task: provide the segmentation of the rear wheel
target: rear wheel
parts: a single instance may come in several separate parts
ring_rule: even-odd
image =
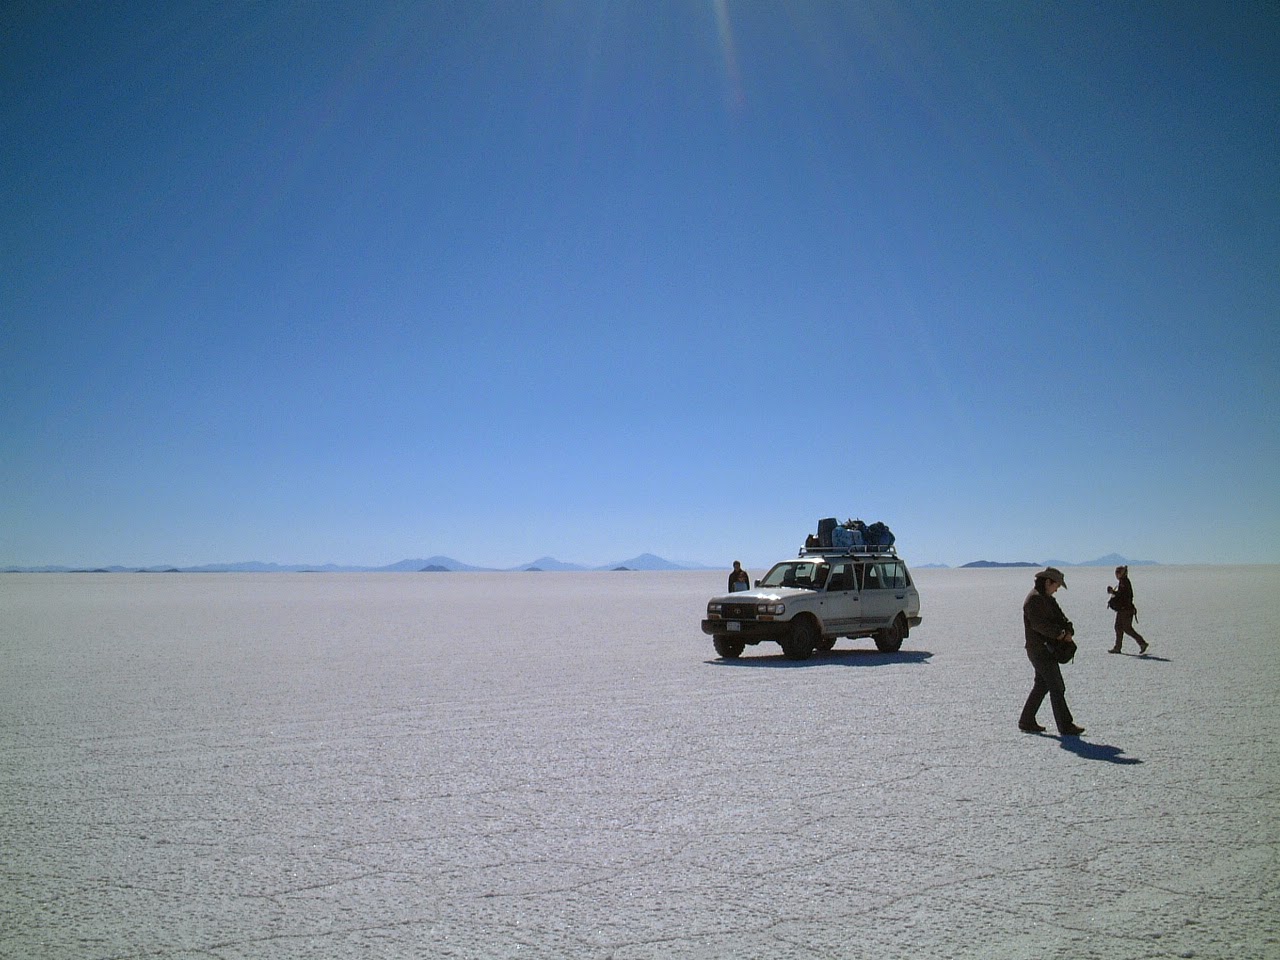
[[[745,647],[745,641],[721,635],[716,635],[713,639],[715,649],[718,655],[725,659],[738,659],[742,654]]]
[[[895,652],[899,650],[907,631],[906,621],[900,613],[890,626],[890,627],[875,634],[874,638],[877,648],[883,652]]]
[[[811,620],[806,617],[801,617],[792,623],[788,635],[781,643],[784,654],[789,660],[805,660],[811,656],[819,639],[819,634]]]

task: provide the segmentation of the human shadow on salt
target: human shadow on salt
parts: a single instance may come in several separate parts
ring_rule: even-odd
[[[1145,762],[1138,758],[1124,756],[1122,748],[1114,746],[1093,742],[1076,737],[1058,737],[1061,747],[1065,750],[1075,754],[1083,759],[1102,761],[1122,765],[1135,765]]]
[[[1122,651],[1118,656],[1124,656],[1133,659],[1143,661],[1166,663],[1173,662],[1169,658],[1157,656],[1152,654],[1129,653],[1128,651]]]
[[[885,652],[862,649],[836,649],[826,652],[817,651],[807,660],[790,660],[780,653],[765,655],[751,655],[750,648],[738,659],[717,658],[705,661],[709,665],[732,667],[764,667],[776,669],[806,668],[837,665],[842,666],[871,667],[898,664],[926,664],[933,655],[930,651],[907,651]]]

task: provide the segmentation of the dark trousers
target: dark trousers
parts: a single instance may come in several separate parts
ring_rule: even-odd
[[[1136,610],[1126,610],[1117,611],[1115,622],[1115,650],[1121,650],[1123,637],[1128,635],[1134,638],[1142,649],[1147,645],[1141,634],[1139,634],[1133,626]]]
[[[1046,695],[1049,695],[1055,723],[1060,733],[1075,724],[1065,698],[1065,683],[1058,663],[1041,643],[1027,649],[1027,655],[1035,671],[1035,681],[1024,705],[1020,719],[1022,726],[1036,723],[1036,715]]]

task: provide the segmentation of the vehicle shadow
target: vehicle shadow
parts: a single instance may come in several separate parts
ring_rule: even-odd
[[[1075,754],[1083,759],[1102,761],[1122,765],[1135,765],[1145,762],[1139,758],[1123,756],[1123,749],[1115,746],[1092,742],[1076,737],[1049,736],[1050,739],[1058,739],[1062,749]]]
[[[752,655],[748,653],[737,659],[714,658],[704,662],[710,665],[728,667],[744,667],[782,669],[815,667],[832,665],[870,667],[894,664],[925,664],[934,656],[930,651],[907,651],[885,652],[874,650],[857,649],[847,650],[836,649],[828,652],[815,652],[808,660],[790,660],[780,653],[769,655]]]

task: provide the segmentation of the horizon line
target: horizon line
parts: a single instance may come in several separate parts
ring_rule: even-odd
[[[657,570],[710,571],[730,568],[733,563],[713,564],[692,560],[673,561],[649,550],[631,557],[596,565],[562,561],[550,555],[509,566],[491,566],[469,563],[445,554],[435,554],[429,557],[410,557],[384,564],[341,563],[330,561],[322,563],[300,563],[254,560],[221,561],[186,564],[161,563],[141,564],[69,564],[63,563],[5,564],[0,571],[6,573],[220,572],[608,572],[622,569],[646,572]],[[1046,565],[1061,565],[1074,567],[1107,566],[1116,563],[1138,566],[1189,565],[1150,560],[1132,560],[1115,553],[1109,553],[1091,560],[1075,562],[1058,559],[1034,561],[1001,561],[973,560],[951,565],[938,561],[907,565],[913,569],[1013,568]],[[1207,562],[1203,565],[1253,565],[1243,561]],[[769,568],[778,560],[765,564],[745,564]],[[628,566],[642,560],[643,566]],[[250,567],[267,569],[245,570]],[[1269,565],[1264,560],[1257,565]]]

